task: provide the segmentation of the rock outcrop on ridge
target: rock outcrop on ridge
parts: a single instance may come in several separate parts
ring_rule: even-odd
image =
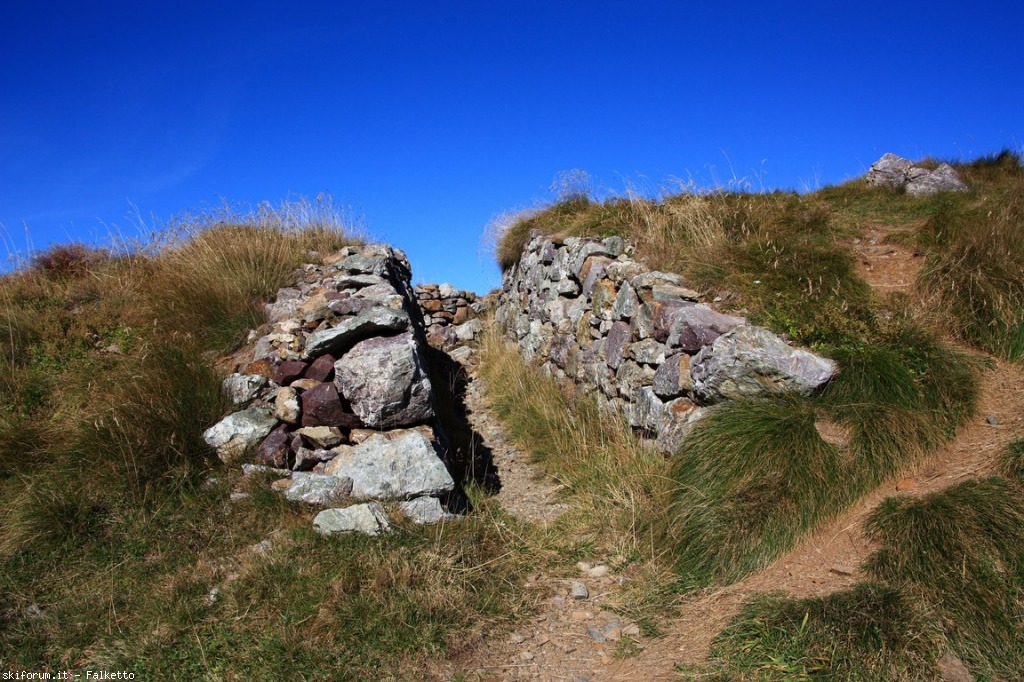
[[[886,153],[871,166],[865,177],[868,185],[897,188],[905,188],[907,193],[916,196],[930,195],[945,191],[967,192],[967,187],[959,175],[950,165],[943,163],[934,170],[930,171],[924,168],[914,166],[911,161],[891,153]]]

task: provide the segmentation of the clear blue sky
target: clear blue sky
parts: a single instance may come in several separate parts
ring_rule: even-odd
[[[543,199],[556,172],[579,167],[612,189],[683,175],[706,183],[744,176],[760,187],[797,189],[835,183],[860,174],[883,152],[962,159],[1024,145],[1024,8],[1017,2],[692,2],[426,1],[300,2],[58,2],[7,0],[0,4],[0,221],[15,249],[58,241],[103,239],[112,224],[130,232],[132,206],[161,222],[179,212],[230,201],[253,203],[327,191],[363,217],[370,232],[407,250],[418,282],[445,281],[482,292],[498,284],[497,270],[480,252],[480,234],[494,214]]]

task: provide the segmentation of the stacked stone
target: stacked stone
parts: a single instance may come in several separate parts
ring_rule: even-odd
[[[478,299],[475,293],[456,289],[448,283],[438,284],[422,284],[416,286],[414,292],[423,316],[427,342],[433,347],[446,351],[473,340],[484,330],[482,324],[476,317],[486,311],[486,302]]]
[[[277,470],[284,477],[275,484],[289,499],[327,507],[314,522],[322,532],[353,530],[376,533],[387,528],[387,516],[376,501],[394,500],[403,513],[419,523],[434,523],[447,515],[440,501],[455,489],[443,459],[444,436],[436,417],[434,395],[425,360],[422,320],[410,283],[410,266],[403,252],[386,245],[350,246],[299,272],[295,286],[279,290],[275,302],[266,306],[270,329],[255,341],[252,363],[224,380],[224,389],[239,409],[205,432],[204,437],[228,465],[251,457],[243,470]],[[371,503],[351,506],[352,501]]]
[[[790,346],[766,329],[748,325],[744,318],[718,312],[699,302],[699,296],[679,275],[649,270],[631,257],[631,252],[623,238],[554,240],[534,233],[517,264],[503,274],[503,288],[495,316],[497,323],[517,342],[524,357],[540,364],[548,374],[575,382],[584,392],[593,393],[605,408],[626,414],[631,425],[653,438],[665,451],[674,452],[694,423],[710,405],[730,399],[788,393],[809,394],[823,386],[837,371],[833,361]]]

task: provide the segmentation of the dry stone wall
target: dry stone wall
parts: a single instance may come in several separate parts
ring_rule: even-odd
[[[540,364],[549,375],[571,381],[607,408],[625,414],[630,424],[656,440],[665,451],[675,451],[691,428],[710,406],[727,400],[790,393],[808,395],[822,387],[838,370],[834,362],[805,350],[792,348],[768,330],[748,324],[745,318],[717,311],[700,301],[700,296],[677,274],[652,271],[633,258],[628,244],[617,235],[602,240],[578,238],[555,239],[534,233],[517,263],[503,274],[503,287],[495,315],[498,325],[517,343],[524,358]]]
[[[417,523],[434,523],[449,515],[445,508],[456,488],[445,462],[446,440],[438,418],[436,400],[427,369],[424,318],[410,283],[412,271],[404,254],[388,245],[351,246],[297,272],[295,285],[282,289],[267,307],[268,327],[252,333],[252,358],[241,370],[224,379],[224,389],[237,409],[205,432],[204,437],[227,465],[243,464],[243,472],[272,471],[281,476],[273,485],[291,500],[326,507],[313,522],[322,533],[357,531],[373,534],[387,530],[389,522],[381,501],[388,501]]]
[[[475,339],[483,330],[482,322],[477,317],[489,308],[486,299],[479,299],[474,292],[459,290],[446,283],[417,285],[414,290],[418,304],[421,310],[428,344],[437,349],[450,350]]]

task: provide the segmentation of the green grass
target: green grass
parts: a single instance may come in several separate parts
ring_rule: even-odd
[[[698,585],[732,581],[765,566],[820,522],[844,510],[851,503],[950,437],[958,424],[973,412],[978,382],[976,363],[905,322],[875,344],[832,349],[842,371],[819,397],[733,402],[715,407],[686,440],[674,460],[671,476],[675,485],[665,531],[677,568],[687,584]],[[829,443],[822,434],[832,431],[840,436]]]
[[[248,329],[262,322],[262,305],[277,288],[292,283],[295,268],[354,241],[351,232],[329,203],[299,202],[249,213],[228,210],[182,218],[152,241],[120,255],[71,246],[40,253],[29,267],[0,278],[0,317],[7,331],[0,354],[0,655],[5,669],[128,669],[143,679],[282,679],[300,670],[307,680],[410,679],[424,657],[461,648],[482,630],[499,628],[531,606],[534,596],[522,589],[524,573],[545,560],[545,546],[470,487],[476,510],[470,518],[433,528],[403,526],[386,539],[322,538],[310,529],[312,511],[268,491],[269,480],[242,480],[238,471],[223,470],[200,433],[226,411],[212,361],[235,348]],[[250,548],[271,536],[276,548],[264,557]],[[249,492],[248,500],[229,502],[229,492],[239,487]]]
[[[953,649],[976,674],[992,680],[1015,680],[1024,668],[1024,630],[1019,626],[1024,619],[1024,497],[1020,489],[997,477],[969,481],[918,499],[902,497],[888,498],[871,516],[867,525],[870,538],[882,546],[867,562],[866,569],[871,576],[900,588],[933,609]]]
[[[778,595],[766,595],[753,599],[731,625],[718,635],[712,654],[719,659],[718,679],[734,682],[756,681],[827,680],[836,682],[880,680],[904,682],[938,680],[936,662],[942,646],[942,636],[929,617],[913,599],[893,588],[878,583],[863,583],[849,590],[818,598],[794,599]]]

